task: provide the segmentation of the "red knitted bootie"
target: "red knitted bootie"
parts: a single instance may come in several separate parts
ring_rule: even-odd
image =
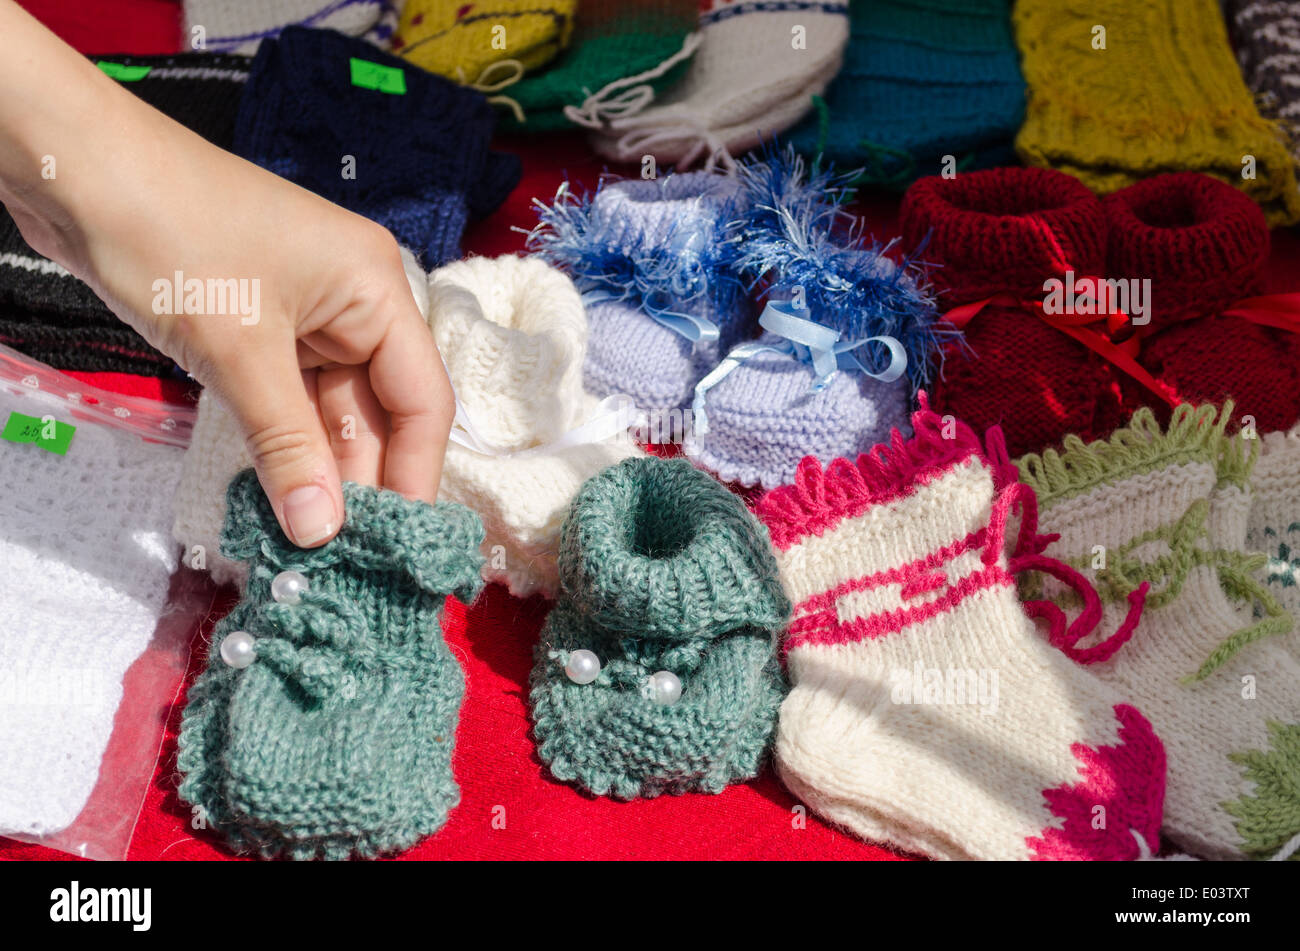
[[[1100,202],[1081,182],[1063,173],[1041,168],[1004,168],[920,179],[906,192],[900,213],[905,246],[936,267],[931,276],[944,310],[992,298],[964,327],[970,352],[950,350],[932,402],[939,414],[951,413],[978,431],[1001,425],[1013,456],[1043,448],[1074,432],[1094,439],[1123,424],[1116,373],[1102,358],[1043,318],[1047,280],[1066,281],[1069,270],[1078,279],[1101,274],[1106,260],[1105,216]]]
[[[1228,399],[1235,401],[1237,418],[1252,416],[1259,432],[1287,429],[1300,417],[1300,336],[1224,313],[1240,300],[1262,293],[1270,238],[1261,209],[1238,190],[1204,174],[1185,172],[1152,177],[1113,194],[1103,201],[1109,228],[1108,278],[1135,281],[1149,279],[1148,323],[1133,328],[1142,341],[1139,363],[1185,402],[1222,404]],[[1123,385],[1125,407],[1131,411],[1142,405],[1155,405],[1151,392],[1127,379]]]

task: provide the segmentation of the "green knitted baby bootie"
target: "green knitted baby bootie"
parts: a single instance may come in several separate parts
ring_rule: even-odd
[[[406,849],[442,826],[460,796],[451,771],[451,755],[464,683],[463,673],[442,636],[440,616],[447,594],[471,601],[480,585],[482,526],[472,511],[453,503],[423,504],[391,492],[345,483],[346,522],[336,538],[317,549],[298,549],[285,538],[252,470],[245,470],[229,485],[222,554],[250,564],[245,598],[215,629],[207,668],[190,690],[179,739],[180,796],[237,851],[298,859],[364,857]]]
[[[791,607],[781,588],[768,534],[734,494],[684,460],[631,458],[589,479],[574,499],[562,530],[559,563],[562,592],[543,629],[531,679],[530,699],[539,755],[556,778],[575,783],[595,794],[626,798],[692,791],[719,792],[726,786],[755,776],[770,739],[786,687],[775,652]]]

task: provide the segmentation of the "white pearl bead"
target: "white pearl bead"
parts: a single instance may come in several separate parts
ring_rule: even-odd
[[[600,673],[601,665],[599,659],[595,653],[589,650],[579,649],[569,653],[565,671],[568,678],[573,682],[580,685],[588,684],[594,681]]]
[[[302,594],[308,590],[309,586],[307,578],[302,574],[296,571],[283,571],[276,575],[272,582],[271,589],[272,596],[276,602],[291,605],[295,605],[300,602]]]
[[[224,663],[235,669],[245,669],[255,660],[256,652],[255,640],[252,635],[244,631],[234,631],[224,637],[220,645],[220,656]]]
[[[668,671],[659,671],[649,677],[649,686],[653,701],[659,706],[672,706],[681,698],[682,685],[678,676]]]

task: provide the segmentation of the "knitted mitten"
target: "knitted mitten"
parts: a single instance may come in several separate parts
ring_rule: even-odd
[[[1141,627],[1129,643],[1090,669],[1147,712],[1165,744],[1170,760],[1164,831],[1183,849],[1212,858],[1272,856],[1300,834],[1300,797],[1294,782],[1295,739],[1300,713],[1300,664],[1274,635],[1289,631],[1291,622],[1252,574],[1264,560],[1230,546],[1242,520],[1221,510],[1215,487],[1248,479],[1251,459],[1242,452],[1242,440],[1223,435],[1231,409],[1179,407],[1166,431],[1146,409],[1104,443],[1067,439],[1064,450],[1020,459],[1022,478],[1039,493],[1043,528],[1060,535],[1051,552],[1095,580],[1110,618],[1123,611],[1128,594],[1144,582],[1152,585]],[[1265,616],[1257,620],[1238,603],[1259,602]],[[1045,593],[1055,601],[1069,597],[1049,580]]]
[[[203,50],[251,55],[257,51],[262,40],[275,37],[287,27],[294,25],[332,30],[352,36],[360,36],[375,28],[387,4],[382,0],[260,0],[255,4],[242,0],[183,0],[186,43],[194,45],[201,35]]]
[[[549,0],[545,4],[530,0],[496,0],[468,4],[455,0],[407,0],[401,12],[400,24],[392,44],[393,50],[409,61],[429,71],[465,83],[478,83],[488,78],[483,74],[495,63],[514,60],[520,70],[533,71],[551,61],[570,41],[578,0]]]
[[[470,602],[479,588],[481,526],[476,515],[459,505],[415,503],[391,492],[345,483],[346,520],[337,538],[316,549],[298,549],[284,537],[252,469],[231,482],[223,541],[224,555],[250,563],[246,597],[215,629],[207,667],[190,689],[179,738],[180,797],[202,810],[203,819],[237,850],[296,859],[364,857],[405,849],[439,828],[460,798],[450,763],[465,678],[440,629],[440,615],[448,593]]]
[[[756,511],[771,531],[783,582],[796,608],[784,647],[793,689],[782,705],[774,756],[785,784],[810,808],[867,839],[945,859],[1133,859],[1157,850],[1165,771],[1164,749],[1141,713],[1071,660],[1078,627],[1096,622],[1095,591],[1089,611],[1066,630],[1063,616],[1038,603],[1026,608],[1052,622],[1051,643],[1036,631],[1016,595],[1014,572],[1034,568],[1079,581],[1077,574],[1038,554],[1046,540],[1036,534],[1034,496],[1017,483],[996,430],[989,432],[987,452],[969,426],[931,413],[924,405],[913,417],[914,440],[901,435],[853,463],[841,458],[825,469],[811,459],[800,466],[796,482],[761,498]],[[1131,632],[1142,596],[1136,595],[1131,613],[1104,648],[1113,651]],[[1007,539],[1017,506],[1021,520],[1017,539]]]
[[[1261,117],[1235,63],[1222,16],[1215,0],[1153,0],[1144,3],[1110,0],[1064,6],[1054,0],[1022,0],[1015,5],[1013,19],[1029,98],[1026,119],[1015,144],[1026,164],[1056,168],[1076,176],[1097,193],[1107,194],[1157,172],[1192,170],[1210,174],[1242,190],[1263,208],[1272,226],[1300,221],[1300,197],[1292,158],[1278,127]],[[1243,175],[1249,157],[1254,175]]]
[[[506,114],[502,120],[506,128],[546,131],[578,125],[598,125],[608,116],[633,114],[680,77],[699,40],[691,34],[695,28],[699,0],[583,0],[570,44],[547,68],[511,86],[506,94],[522,108],[524,120]]]
[[[429,276],[430,323],[458,400],[459,426],[445,457],[439,497],[467,505],[482,515],[486,531],[487,579],[506,583],[515,595],[525,596],[539,591],[553,597],[558,583],[556,556],[564,515],[583,481],[606,467],[641,452],[626,433],[630,419],[583,392],[581,379],[587,331],[581,300],[571,280],[539,259],[505,256],[495,259],[476,257],[446,266]]]
[[[823,154],[841,168],[864,167],[862,181],[900,187],[919,177],[940,172],[944,155],[951,155],[958,169],[967,169],[1014,163],[1013,139],[1024,115],[1024,86],[1011,29],[1009,0],[875,0],[850,6],[850,36],[844,66],[815,112],[794,130],[788,138],[803,154]]]
[[[813,97],[821,94],[840,69],[849,29],[847,0],[808,4],[765,3],[758,0],[709,0],[701,5],[699,21],[702,39],[694,60],[684,79],[653,106],[633,116],[616,116],[591,138],[597,152],[615,161],[640,162],[645,154],[653,155],[659,164],[675,163],[682,169],[701,157],[740,155],[795,124],[812,107]]]
[[[61,369],[167,376],[177,372],[173,361],[153,348],[141,335],[118,319],[84,282],[28,246],[8,212],[0,205],[0,342],[51,366]],[[94,58],[101,69],[143,100],[222,148],[231,147],[237,109],[249,71],[247,58],[207,54],[180,54],[167,56],[102,56]]]
[[[519,179],[518,158],[488,151],[495,115],[481,94],[426,72],[359,41],[331,31],[289,27],[275,40],[266,42],[254,59],[236,130],[236,153],[390,229],[401,245],[412,249],[426,268],[460,257],[460,238],[470,216],[492,212]]]
[[[245,446],[244,433],[232,414],[213,392],[205,390],[200,397],[190,446],[184,455],[174,501],[173,537],[184,546],[183,561],[190,568],[208,571],[216,583],[243,586],[247,576],[247,566],[220,553],[220,536],[226,520],[226,489],[237,474],[253,464]],[[408,283],[417,306],[424,315],[428,315],[428,279],[409,250],[401,249],[401,255]]]
[[[1222,0],[1223,9],[1238,61],[1246,81],[1267,115],[1276,117],[1286,130],[1293,155],[1300,160],[1300,91],[1295,84],[1295,76],[1300,73],[1300,16],[1294,4],[1273,2],[1269,0]]]
[[[978,432],[999,424],[1013,454],[1054,444],[1069,432],[1107,433],[1123,422],[1117,383],[1109,366],[1086,347],[1044,320],[1045,283],[1053,278],[1064,282],[1071,271],[1079,278],[1101,274],[1106,261],[1106,227],[1102,205],[1078,180],[1051,170],[1009,168],[963,173],[951,179],[935,176],[917,181],[904,196],[900,220],[906,248],[936,267],[930,277],[941,292],[941,310],[993,298],[964,327],[969,350],[948,353],[934,396],[935,409],[970,423]]]
[[[1222,403],[1229,398],[1235,401],[1239,418],[1251,415],[1259,432],[1286,429],[1300,419],[1300,335],[1220,313],[1238,301],[1264,291],[1270,236],[1261,210],[1238,190],[1206,176],[1188,172],[1154,177],[1118,191],[1103,201],[1109,228],[1108,275],[1112,278],[1150,281],[1149,323],[1134,329],[1144,337],[1138,362],[1185,401]],[[1124,379],[1125,400],[1133,410],[1151,401],[1151,394],[1135,382]]]
[[[700,172],[648,180],[603,181],[593,196],[579,198],[562,185],[554,204],[541,210],[539,226],[529,235],[529,248],[572,275],[585,300],[591,329],[583,380],[588,391],[602,397],[615,393],[627,394],[643,412],[662,414],[688,405],[697,381],[716,365],[728,348],[752,333],[751,312],[731,265],[736,251],[728,239],[730,222],[739,214],[741,190],[731,177]]]
[[[865,451],[896,427],[906,427],[911,387],[926,382],[937,341],[945,335],[918,271],[907,262],[900,265],[844,227],[837,203],[843,180],[815,168],[806,174],[802,162],[790,151],[740,166],[748,208],[734,236],[740,252],[735,267],[755,284],[762,278],[769,304],[759,321],[766,333],[756,342],[739,345],[698,387],[685,452],[725,481],[772,488],[790,481],[801,458],[811,455],[825,461]]]
[[[1262,437],[1259,458],[1251,479],[1252,495],[1248,521],[1247,548],[1252,551],[1263,551],[1268,557],[1264,573],[1270,589],[1290,614],[1300,622],[1300,425],[1285,433],[1269,433]],[[1293,631],[1292,645],[1300,644],[1296,635]]]
[[[575,499],[563,529],[560,559],[562,594],[543,628],[531,680],[530,700],[539,755],[556,778],[575,783],[595,794],[628,798],[689,791],[715,792],[756,775],[770,738],[785,686],[774,650],[790,606],[781,590],[767,535],[737,497],[683,460],[629,459],[588,480]]]
[[[123,676],[151,642],[168,598],[169,580],[178,563],[167,533],[168,510],[182,455],[176,445],[157,441],[164,432],[144,425],[144,412],[117,419],[104,402],[77,410],[76,429],[64,455],[30,443],[0,440],[0,474],[6,496],[0,510],[0,673],[0,835],[47,836],[71,825],[86,805],[100,777],[101,761],[113,733],[115,714],[123,697]],[[7,383],[0,391],[0,419],[16,426],[15,412],[33,418],[38,429],[47,415],[65,427],[69,418],[58,402],[70,381],[63,377],[53,395]],[[20,363],[3,354],[7,373]],[[116,788],[123,784],[121,775],[112,776]],[[20,375],[33,368],[18,366]]]

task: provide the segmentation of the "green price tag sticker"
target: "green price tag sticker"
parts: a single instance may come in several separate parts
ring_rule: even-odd
[[[32,443],[45,450],[60,455],[66,455],[76,429],[74,425],[58,421],[48,415],[41,418],[29,416],[12,411],[0,435],[0,439],[17,443]]]
[[[402,69],[351,57],[350,62],[350,72],[352,84],[359,87],[397,95],[404,95],[406,91],[405,75]]]
[[[134,82],[142,79],[150,73],[152,67],[145,65],[128,65],[107,61],[98,61],[97,65],[99,69],[112,78],[122,82]]]

